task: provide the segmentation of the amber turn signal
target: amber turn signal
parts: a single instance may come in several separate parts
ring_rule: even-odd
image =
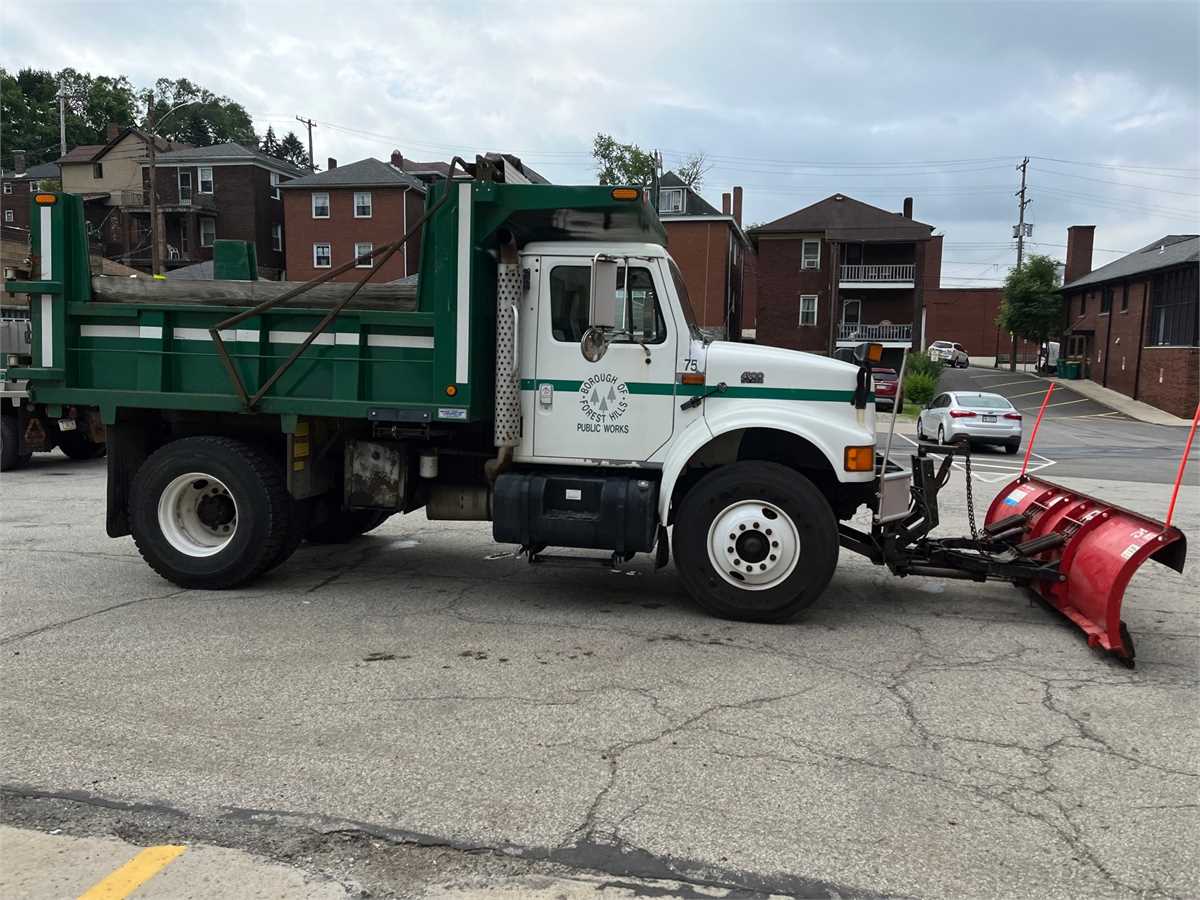
[[[445,392],[447,396],[453,397],[457,395],[458,390],[456,385],[451,384],[446,387]]]
[[[640,194],[639,190],[632,188],[614,188],[611,193],[612,198],[616,200],[636,200]]]
[[[55,194],[47,193],[40,193],[35,196],[35,202],[39,205],[52,205],[56,203],[57,197]]]
[[[705,385],[705,375],[697,373],[685,373],[680,376],[680,383],[688,385]]]
[[[875,449],[873,444],[865,446],[849,446],[845,448],[844,461],[844,467],[846,471],[855,472],[874,471],[875,463]]]

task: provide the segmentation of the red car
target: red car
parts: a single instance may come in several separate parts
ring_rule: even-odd
[[[886,367],[873,367],[872,372],[877,409],[893,409],[900,394],[898,380],[898,374],[895,369]]]

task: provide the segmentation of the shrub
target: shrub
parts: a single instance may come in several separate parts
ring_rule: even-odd
[[[931,359],[926,352],[917,352],[909,355],[907,360],[906,373],[923,374],[930,376],[934,380],[935,386],[943,368],[943,361]]]
[[[905,399],[922,407],[932,399],[937,390],[937,378],[925,372],[921,371],[910,371],[906,373],[903,387]]]

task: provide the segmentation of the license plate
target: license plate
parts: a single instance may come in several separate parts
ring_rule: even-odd
[[[983,415],[981,420],[985,423],[994,423],[997,421],[997,417],[994,415]]]

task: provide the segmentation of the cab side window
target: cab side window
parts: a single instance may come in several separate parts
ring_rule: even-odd
[[[666,338],[666,328],[650,269],[642,267],[629,267],[628,299],[625,295],[625,269],[618,269],[617,316],[613,343],[641,342],[648,344],[662,343]],[[551,326],[554,340],[566,343],[578,343],[588,328],[591,271],[588,266],[554,266],[550,275]]]

